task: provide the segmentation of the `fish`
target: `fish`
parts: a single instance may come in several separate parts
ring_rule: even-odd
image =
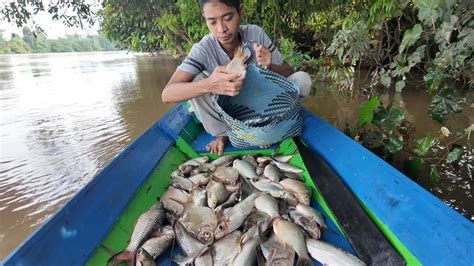
[[[309,206],[302,204],[298,204],[295,209],[300,213],[306,217],[316,222],[319,226],[321,228],[327,231],[331,231],[334,232],[333,230],[328,227],[323,218],[321,214],[315,209]]]
[[[182,250],[187,257],[183,257],[179,256],[172,259],[179,264],[185,264],[192,263],[204,253],[209,249],[209,243],[204,244],[195,238],[191,236],[181,224],[178,222],[174,224],[175,238]]]
[[[237,170],[239,174],[245,178],[254,180],[258,179],[258,177],[255,171],[255,167],[247,161],[243,160],[236,159],[233,163],[233,167]]]
[[[242,160],[246,161],[252,165],[253,166],[255,167],[259,164],[256,161],[254,156],[250,154],[246,154],[248,155],[244,155],[242,158]]]
[[[288,172],[297,173],[295,174],[300,174],[304,172],[304,170],[292,165],[288,163],[282,162],[276,161],[278,160],[273,160],[273,162],[277,167],[283,171]]]
[[[238,170],[232,167],[218,166],[212,175],[213,179],[222,183],[226,185],[235,185],[239,180],[239,174]]]
[[[363,261],[348,252],[334,246],[328,243],[318,240],[309,238],[306,242],[307,249],[312,258],[318,261],[324,265],[349,265],[360,266],[367,265]]]
[[[279,182],[280,185],[284,187],[284,189],[285,189],[291,192],[297,197],[298,201],[299,202],[309,206],[310,203],[311,195],[312,195],[311,191],[303,182],[296,180],[288,178]]]
[[[149,210],[141,214],[138,218],[134,228],[128,245],[125,250],[121,252],[116,254],[109,259],[107,263],[109,265],[116,265],[123,261],[130,261],[134,262],[137,250],[141,245],[150,235],[155,230],[160,227],[163,221],[165,214],[162,202],[157,202],[149,208]]]
[[[279,210],[277,201],[270,195],[266,193],[262,193],[259,197],[256,198],[254,204],[256,209],[269,215],[271,219],[281,216],[279,214]]]
[[[168,249],[169,246],[174,242],[175,238],[174,231],[172,227],[168,225],[160,229],[153,237],[149,239],[138,249],[136,257],[136,265],[142,266],[149,265],[155,265],[154,260]]]
[[[234,155],[226,155],[218,158],[211,162],[216,168],[220,166],[227,166],[231,165],[233,161],[239,157],[240,156]]]
[[[255,211],[248,215],[248,216],[245,220],[242,227],[244,232],[246,232],[242,235],[241,242],[242,244],[246,242],[248,240],[254,237],[259,237],[259,234],[262,233],[266,232],[271,222],[271,218],[267,213],[260,211]]]
[[[219,205],[224,202],[229,197],[230,193],[222,183],[214,181],[211,180],[208,184],[206,188],[207,194],[207,202],[208,206],[212,209],[214,209]]]
[[[319,224],[315,221],[305,216],[299,212],[295,210],[293,210],[289,212],[290,219],[296,224],[300,226],[311,238],[318,239],[321,237],[321,232]]]
[[[291,155],[286,155],[274,156],[272,157],[274,161],[275,160],[279,162],[286,163],[287,163],[297,154],[289,154]]]
[[[250,180],[251,185],[254,187],[258,190],[263,192],[267,192],[273,197],[279,198],[283,199],[292,205],[296,205],[298,202],[297,198],[292,194],[287,191],[278,183],[270,181],[260,180],[256,182],[254,182]]]
[[[180,176],[173,176],[171,180],[171,186],[172,186],[176,188],[184,190],[188,192],[190,192],[193,188],[195,185],[192,181],[187,178]]]
[[[260,245],[263,255],[266,261],[265,265],[293,266],[294,264],[295,252],[291,246],[287,245],[278,239],[278,238],[273,232],[269,238],[262,242]]]
[[[258,236],[254,236],[246,241],[246,242],[241,244],[240,247],[240,251],[231,261],[233,266],[241,266],[254,265],[255,262],[257,258],[256,248],[259,244],[259,240]]]
[[[214,228],[216,228],[217,222],[217,217],[215,213],[211,208],[202,206],[198,206],[187,203],[181,216],[178,221],[187,231],[191,235],[203,243],[211,243],[214,239]]]
[[[213,261],[214,265],[228,265],[233,258],[237,255],[240,250],[240,243],[241,233],[239,230],[235,230],[213,244],[214,252],[214,257]]]
[[[226,65],[225,69],[229,72],[234,72],[242,75],[245,76],[246,72],[245,66],[244,63],[246,57],[244,52],[240,50],[239,50],[234,54],[234,58]]]
[[[294,249],[298,256],[298,260],[296,265],[314,265],[314,264],[309,255],[308,252],[305,239],[303,234],[297,225],[281,218],[276,218],[273,223],[273,231],[280,241],[282,241],[285,245],[289,245]]]
[[[215,239],[219,239],[223,237],[227,234],[232,232],[241,226],[247,216],[252,212],[254,204],[255,199],[261,194],[259,193],[253,193],[243,200],[231,208],[224,211],[224,214],[217,226],[214,235]]]
[[[208,184],[210,178],[209,177],[209,173],[201,173],[189,177],[188,179],[192,182],[197,186],[203,186]]]
[[[279,169],[279,168],[272,164],[268,164],[264,169],[263,175],[267,178],[275,182],[279,182],[282,178],[282,174]]]
[[[180,215],[184,209],[184,205],[179,202],[186,202],[190,199],[190,195],[182,190],[173,187],[169,187],[167,191],[163,194],[160,200],[160,202],[162,202],[164,208],[168,211],[176,215]]]

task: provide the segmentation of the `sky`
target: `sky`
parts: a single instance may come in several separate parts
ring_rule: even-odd
[[[64,25],[61,21],[53,21],[51,17],[53,16],[47,12],[41,12],[36,15],[33,18],[37,25],[42,27],[46,34],[46,38],[51,39],[62,37],[68,34],[91,35],[97,35],[99,28],[98,22],[96,22],[94,26],[90,27],[84,22],[84,29],[79,28],[75,27],[68,27]],[[22,28],[17,28],[15,23],[9,23],[3,20],[0,20],[0,30],[4,30],[3,35],[4,39],[9,39],[12,33],[15,33],[22,36]],[[5,0],[0,0],[0,6],[4,6]],[[32,23],[25,25],[33,29],[33,24]],[[46,7],[49,1],[42,0],[44,1]]]

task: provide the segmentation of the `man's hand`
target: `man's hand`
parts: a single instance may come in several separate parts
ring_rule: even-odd
[[[272,55],[269,49],[262,45],[255,43],[254,44],[254,50],[256,54],[256,64],[266,69],[270,67],[272,60]]]
[[[214,69],[213,73],[209,76],[208,81],[210,84],[209,88],[209,92],[214,93],[221,95],[235,96],[239,94],[243,84],[244,76],[239,73],[227,72],[224,66],[219,66]]]

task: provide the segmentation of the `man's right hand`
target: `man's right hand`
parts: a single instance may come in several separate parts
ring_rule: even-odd
[[[219,66],[214,69],[212,74],[208,77],[208,81],[210,84],[209,88],[209,92],[221,95],[235,96],[239,94],[243,84],[244,76],[243,74],[230,72],[226,71],[225,66]]]

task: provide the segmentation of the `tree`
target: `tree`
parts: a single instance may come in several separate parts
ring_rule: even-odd
[[[51,16],[52,20],[61,20],[66,26],[83,27],[84,22],[92,26],[95,22],[96,19],[92,10],[93,8],[98,6],[101,1],[95,1],[87,4],[85,0],[74,0],[50,1],[46,7],[42,1],[24,1],[9,1],[3,2],[0,6],[0,18],[10,23],[15,23],[19,29],[20,28],[27,24],[34,22],[33,15],[40,13],[48,12]]]
[[[25,26],[24,26],[22,30],[23,36],[23,40],[33,49],[35,46],[35,38],[32,31],[31,31],[29,27]]]

